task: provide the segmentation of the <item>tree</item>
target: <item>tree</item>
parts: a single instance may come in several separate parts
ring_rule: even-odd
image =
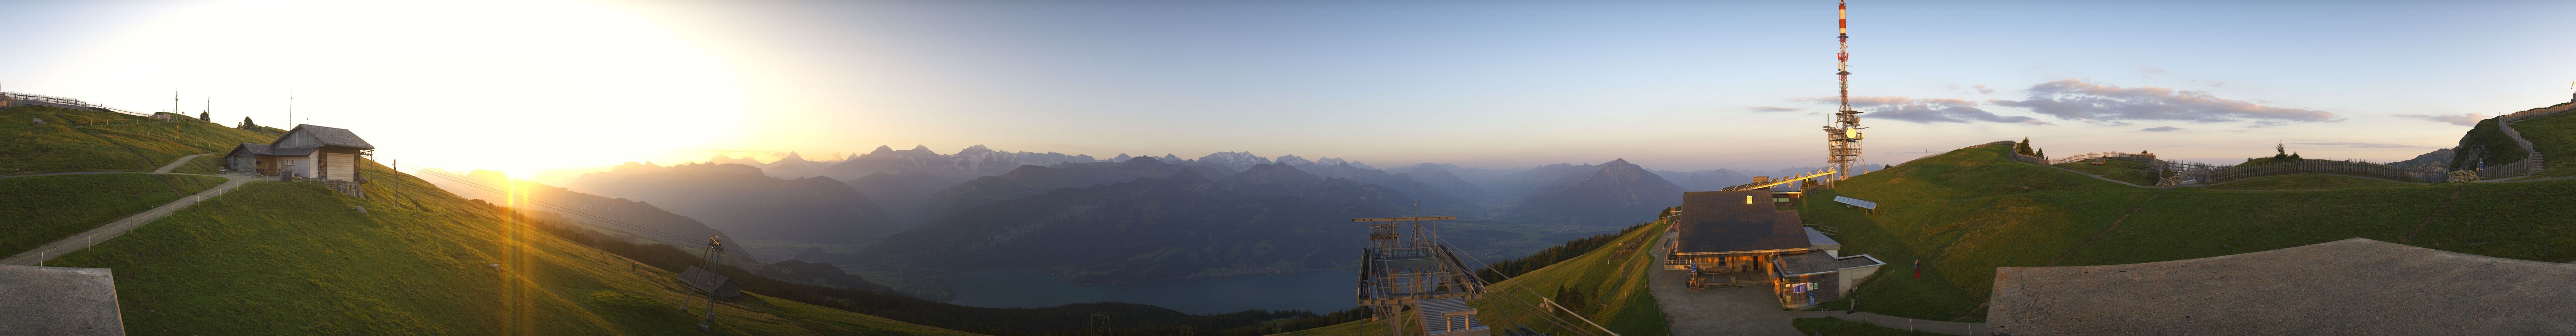
[[[211,121],[210,114],[207,112],[202,112],[201,110],[201,115],[197,118],[203,121]]]
[[[2044,158],[2048,157],[2045,154],[2044,149],[2037,149],[2032,156]]]
[[[2015,153],[2026,156],[2035,156],[2031,146],[2029,138],[2027,137],[2017,144]]]
[[[1552,299],[1558,305],[1579,312],[1587,312],[1592,310],[1584,291],[1577,287],[1569,287],[1562,285]]]
[[[2276,143],[2276,156],[2273,158],[2288,158],[2291,156],[2286,152],[2285,145],[2286,144]]]
[[[244,129],[252,129],[258,126],[253,122],[252,118],[246,116],[236,127]]]

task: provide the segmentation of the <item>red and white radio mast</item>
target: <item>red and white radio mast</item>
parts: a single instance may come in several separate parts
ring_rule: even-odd
[[[1860,141],[1863,137],[1857,114],[1864,113],[1854,109],[1850,102],[1848,61],[1850,57],[1848,50],[1848,21],[1847,6],[1838,0],[1838,39],[1840,49],[1837,55],[1837,75],[1840,82],[1840,110],[1834,114],[1828,126],[1823,129],[1828,136],[1828,166],[1834,169],[1833,178],[1827,183],[1836,183],[1852,175],[1853,166],[1862,165]]]

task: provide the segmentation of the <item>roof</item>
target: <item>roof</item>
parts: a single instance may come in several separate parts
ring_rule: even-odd
[[[1677,253],[1704,253],[1755,252],[1811,248],[1795,210],[1777,210],[1767,190],[1734,191],[1685,192],[1680,212],[1675,218],[1679,228]]]
[[[1841,244],[1820,231],[1812,227],[1806,227],[1804,229],[1807,240],[1810,246],[1815,249],[1826,250],[1841,250]]]
[[[226,156],[232,156],[236,153],[247,151],[251,154],[277,156],[300,156],[309,154],[319,148],[317,147],[287,148],[276,148],[266,144],[246,143],[242,143],[226,154]]]
[[[729,298],[740,295],[739,285],[720,275],[705,271],[695,266],[690,266],[676,277],[701,292],[714,292],[716,297],[723,298]]]
[[[280,141],[299,132],[306,132],[315,139],[326,146],[338,146],[365,149],[376,149],[349,130],[337,128],[305,124],[297,126],[280,137]],[[275,145],[276,141],[270,144]]]
[[[1823,253],[1801,253],[1780,256],[1783,275],[1796,275],[1830,272],[1850,269],[1885,265],[1882,261],[1868,255],[1858,255],[1843,257],[1836,257]]]
[[[2060,267],[1998,267],[1988,320],[1998,334],[2021,335],[2118,334],[2225,335],[2576,335],[2576,298],[2576,286],[2568,286],[2567,279],[2576,279],[2576,265],[2471,255],[2357,238],[2311,245],[2207,258],[2134,264]]]
[[[240,143],[224,156],[233,156],[238,153],[247,152],[252,154],[269,155],[274,152],[274,148],[265,144],[249,143]]]
[[[12,334],[47,335],[123,335],[120,309],[111,270],[106,268],[77,268],[0,265],[0,329]]]

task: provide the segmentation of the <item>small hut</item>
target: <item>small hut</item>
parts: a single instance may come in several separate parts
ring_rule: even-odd
[[[275,176],[282,180],[308,179],[321,182],[334,189],[353,195],[358,195],[358,186],[366,181],[359,173],[359,156],[370,156],[375,148],[350,130],[312,125],[299,125],[268,144],[244,143],[238,145],[226,155],[225,164],[229,170],[267,176]]]

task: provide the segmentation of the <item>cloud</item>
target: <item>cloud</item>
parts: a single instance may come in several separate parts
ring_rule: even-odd
[[[1972,87],[1981,94],[1991,94],[1997,91],[1985,85],[1973,85]]]
[[[1868,97],[1853,97],[1851,101],[1854,108],[1868,112],[1864,117],[1924,123],[1965,123],[1978,122],[2019,123],[2045,125],[2052,124],[2024,116],[2001,116],[1975,107],[1978,103],[1961,99],[1896,97],[1890,96],[1872,96]],[[1801,101],[1813,103],[1835,103],[1835,98],[1805,98]]]
[[[1786,107],[1764,106],[1754,106],[1747,109],[1754,112],[1789,112],[1796,111],[1799,109]]]
[[[2292,144],[2326,146],[2348,147],[2369,148],[2432,148],[2427,146],[2375,143],[2343,142],[2325,142],[2321,143],[2290,143]]]
[[[2468,113],[2461,115],[2396,115],[2400,117],[2416,118],[2423,119],[2430,121],[2448,123],[2463,126],[2472,126],[2488,117],[2482,113]]]
[[[2207,122],[2222,122],[2258,120],[2266,126],[2294,122],[2322,122],[2341,121],[2332,113],[2317,110],[2264,106],[2252,102],[2217,98],[2204,91],[2151,87],[2126,88],[2070,79],[2038,84],[2029,89],[2029,98],[2020,101],[1994,100],[1989,102],[1996,105],[2022,108],[2063,119],[2108,121],[2115,120],[2161,120]]]
[[[2158,127],[2142,129],[2142,131],[2157,132],[2180,131],[2185,129],[2169,126],[2162,126]]]

